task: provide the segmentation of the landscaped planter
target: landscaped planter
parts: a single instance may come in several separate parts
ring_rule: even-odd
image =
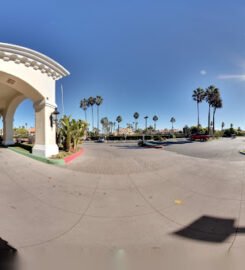
[[[67,164],[71,162],[75,159],[80,156],[84,153],[84,149],[81,148],[80,150],[75,153],[72,154],[62,159],[54,159],[37,156],[30,153],[27,152],[29,151],[24,151],[14,147],[9,147],[11,150],[18,153],[36,160],[49,164],[59,165],[63,165]]]

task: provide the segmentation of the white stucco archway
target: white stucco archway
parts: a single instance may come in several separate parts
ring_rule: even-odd
[[[35,112],[35,130],[36,128],[35,144],[33,148],[33,154],[48,157],[58,153],[58,147],[56,144],[56,134],[55,125],[51,128],[50,121],[50,116],[56,107],[55,94],[55,84],[57,79],[58,80],[70,74],[66,69],[50,58],[40,53],[30,49],[10,44],[0,43],[0,113],[3,117],[3,142],[5,145],[9,145],[13,144],[13,117],[17,107],[24,99],[28,98],[33,101]]]

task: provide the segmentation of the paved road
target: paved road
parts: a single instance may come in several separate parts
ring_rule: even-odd
[[[189,156],[197,157],[201,158],[212,159],[232,161],[244,161],[244,156],[239,153],[239,150],[245,149],[245,138],[241,137],[237,137],[236,139],[226,138],[221,138],[217,140],[207,141],[209,142],[192,142],[188,140],[184,139],[179,139],[181,140],[167,142],[166,145],[165,150],[172,151],[181,154]]]
[[[245,207],[244,180],[245,158],[240,160],[215,158],[198,158],[169,151],[154,149],[141,149],[132,144],[86,144],[84,156],[65,168],[48,165],[21,156],[7,149],[0,149],[0,208],[1,218],[0,227],[1,237],[18,250],[22,269],[107,269],[203,269],[244,269],[245,229]],[[206,148],[213,143],[207,142]]]

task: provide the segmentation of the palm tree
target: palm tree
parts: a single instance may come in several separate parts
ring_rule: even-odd
[[[205,98],[205,91],[201,88],[200,87],[198,88],[197,89],[193,91],[193,93],[192,97],[195,102],[196,100],[197,106],[197,125],[198,129],[200,127],[199,114],[199,103],[201,103]]]
[[[216,109],[218,109],[222,108],[223,104],[222,100],[218,94],[213,102],[212,107],[213,105],[213,134],[214,136],[215,128],[215,117]]]
[[[208,134],[210,134],[210,109],[213,105],[214,101],[217,97],[218,94],[219,96],[219,89],[213,85],[209,86],[206,90],[205,95],[206,93],[205,97],[206,101],[207,102],[209,107],[208,114]]]
[[[134,113],[135,123],[135,130],[137,130],[138,123],[137,119],[139,118],[139,113],[137,112]]]
[[[156,130],[156,123],[158,120],[158,116],[156,115],[153,116],[154,126],[154,130]]]
[[[224,121],[223,123],[222,121],[221,127],[222,131],[224,129],[225,125]]]
[[[89,104],[88,105],[88,100],[84,98],[84,100],[83,98],[80,102],[80,108],[84,110],[85,116],[85,120],[87,123],[87,116],[86,112]]]
[[[92,131],[94,128],[94,118],[93,111],[93,107],[95,103],[95,98],[93,97],[89,97],[88,101],[88,105],[91,106],[92,112]]]
[[[96,106],[97,104],[97,128],[99,131],[99,118],[100,120],[99,113],[99,107],[103,102],[103,98],[100,96],[96,96],[95,101]]]
[[[110,128],[109,127],[109,121],[107,117],[103,117],[101,120],[101,122],[103,130],[104,133],[108,133]]]
[[[119,116],[117,116],[116,120],[118,123],[118,135],[119,133],[119,123],[122,122],[122,118],[119,114]]]
[[[174,117],[171,117],[170,121],[172,124],[172,133],[174,129],[174,124],[176,121]]]
[[[64,145],[65,151],[69,152],[71,148],[71,117],[69,116],[64,115],[64,116],[61,120],[61,131],[62,135],[65,139]]]
[[[147,130],[147,122],[148,116],[146,116],[144,117],[145,121],[145,130]]]
[[[111,120],[109,123],[110,131],[110,133],[112,133],[113,127],[113,122]]]

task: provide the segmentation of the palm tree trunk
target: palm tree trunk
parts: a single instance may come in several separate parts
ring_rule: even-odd
[[[99,133],[99,105],[97,105],[97,127]]]
[[[92,132],[94,128],[94,119],[93,110],[93,106],[91,106],[92,110]]]
[[[215,118],[216,108],[214,108],[213,111],[213,135],[214,137],[215,127]]]
[[[85,116],[85,120],[87,123],[87,115],[86,110],[84,110]]]
[[[154,130],[156,130],[156,122],[154,122]]]
[[[119,134],[119,122],[118,124],[118,136]]]
[[[197,110],[198,120],[197,118],[198,122],[197,120],[197,125],[198,131],[200,126],[199,113],[199,102],[197,102]]]
[[[208,133],[210,136],[210,106],[209,104],[208,118]]]

